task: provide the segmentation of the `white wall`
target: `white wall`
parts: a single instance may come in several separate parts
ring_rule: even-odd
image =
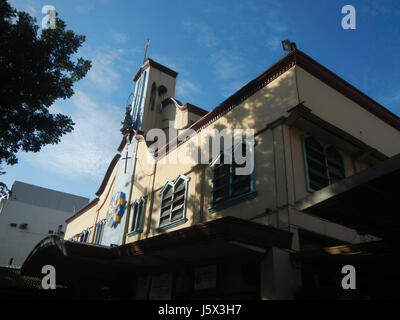
[[[72,215],[72,213],[33,205],[10,199],[5,201],[3,209],[0,212],[0,265],[8,265],[11,258],[13,258],[13,266],[21,266],[32,249],[44,238],[49,235],[48,231],[51,230],[56,233],[59,225],[63,225],[62,230],[65,231],[66,225],[65,220]],[[23,230],[19,229],[19,224],[28,223],[27,229]],[[11,227],[10,223],[16,223],[17,227]]]

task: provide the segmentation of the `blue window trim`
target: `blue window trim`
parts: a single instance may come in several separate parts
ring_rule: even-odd
[[[344,160],[342,155],[336,147],[331,144],[323,144],[319,139],[314,136],[310,135],[304,135],[302,138],[302,143],[303,159],[305,176],[306,184],[306,190],[311,193],[318,191],[311,188],[310,183],[308,166],[306,146],[306,139],[310,138],[314,138],[318,143],[320,143],[324,153],[326,166],[327,168],[327,178],[329,182],[328,186],[329,185],[331,184],[330,179],[329,173],[329,169],[327,163],[326,150],[331,146],[335,148],[335,150],[341,158],[341,159],[343,166],[344,172],[344,176],[347,177],[347,172]]]
[[[84,230],[80,233],[79,240],[79,242],[86,243],[90,242],[89,241],[90,231],[88,228]]]
[[[211,193],[211,205],[208,209],[209,213],[213,213],[232,206],[251,199],[255,198],[257,195],[257,191],[255,191],[255,187],[254,166],[252,172],[250,175],[250,192],[233,197],[232,194],[232,189],[234,172],[235,168],[234,168],[233,164],[230,164],[230,170],[229,168],[230,173],[229,182],[229,198],[221,203],[214,204],[214,189],[212,186]],[[215,180],[215,174],[216,166],[212,166],[212,179],[213,185]],[[221,159],[226,152],[221,151],[219,156]],[[234,147],[232,149],[231,159],[234,159]],[[246,145],[246,142],[241,143]]]
[[[164,186],[160,192],[161,198],[159,214],[158,222],[156,230],[157,232],[161,232],[174,227],[178,225],[186,223],[188,220],[186,217],[187,204],[188,188],[188,184],[190,180],[190,177],[185,177],[187,176],[181,174],[173,181],[175,182],[167,181],[167,182]],[[182,179],[185,185],[184,205],[183,210],[182,217],[178,220],[171,222],[172,212],[172,207],[174,199],[175,185]],[[172,187],[172,194],[170,214],[169,220],[171,221],[169,223],[162,226],[160,226],[161,214],[161,206],[164,196],[164,194],[168,186]]]
[[[225,201],[214,205],[208,208],[208,210],[211,214],[218,211],[229,207],[240,203],[249,200],[254,199],[257,195],[257,191],[251,191],[253,192],[246,193]]]
[[[96,244],[100,244],[101,242],[104,230],[105,222],[106,224],[106,219],[101,219],[96,225],[94,237],[93,243]]]
[[[145,71],[141,77],[138,83],[138,88],[136,92],[136,96],[135,100],[134,111],[132,118],[134,122],[134,128],[136,129],[140,129],[142,120],[141,117],[142,104],[146,86],[147,86],[146,80],[147,78],[147,71]]]
[[[140,233],[143,231],[144,216],[146,203],[146,198],[144,197],[140,197],[140,198],[136,200],[132,203],[130,207],[131,214],[132,220],[134,216],[133,212],[134,208],[135,205],[140,206],[140,211],[137,209],[139,212],[137,212],[135,222],[131,221],[130,226],[130,232],[128,233],[128,237],[130,237]]]

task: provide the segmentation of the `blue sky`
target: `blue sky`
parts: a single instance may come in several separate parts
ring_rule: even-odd
[[[15,166],[3,168],[8,173],[0,178],[10,186],[16,180],[92,198],[97,190],[120,141],[119,124],[123,117],[126,101],[134,86],[132,78],[142,63],[146,41],[151,38],[148,56],[178,72],[176,98],[210,110],[266,69],[285,54],[281,47],[281,40],[288,38],[297,43],[297,47],[396,114],[400,116],[400,65],[398,56],[400,51],[400,1],[310,1],[220,0],[216,1],[200,0],[139,1],[133,0],[88,0],[84,1],[70,0],[13,0],[9,3],[19,10],[27,11],[40,22],[44,16],[41,12],[43,6],[49,4],[54,6],[60,18],[76,33],[86,35],[86,42],[80,50],[79,55],[92,60],[93,67],[86,77],[74,86],[75,94],[70,100],[57,100],[51,111],[70,115],[76,124],[74,132],[63,137],[61,143],[44,147],[40,153],[18,153],[19,163]],[[341,10],[348,3],[356,8],[356,30],[344,30],[341,26],[342,15]]]

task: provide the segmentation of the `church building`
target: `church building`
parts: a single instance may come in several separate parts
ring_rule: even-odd
[[[178,73],[148,58],[134,76],[135,88],[120,129],[121,141],[98,189],[95,198],[66,220],[67,224],[64,238],[49,236],[38,244],[29,255],[21,269],[23,275],[39,276],[42,265],[53,265],[57,271],[57,284],[70,288],[75,297],[104,297],[137,299],[239,299],[378,298],[389,294],[386,286],[399,284],[398,266],[393,263],[399,251],[394,244],[398,241],[400,187],[400,118],[301,51],[294,49],[209,112],[190,103],[181,103],[174,94]],[[231,142],[230,147],[219,144],[218,157],[210,150],[223,132],[240,132],[241,143]],[[348,265],[353,266],[357,275],[355,288],[344,288],[342,268]],[[246,174],[236,174],[244,166],[235,160],[238,148],[251,160],[251,170]]]

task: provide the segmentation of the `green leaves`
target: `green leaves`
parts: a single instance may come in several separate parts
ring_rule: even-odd
[[[65,115],[49,113],[48,108],[59,98],[65,99],[69,98],[74,94],[73,87],[74,83],[85,77],[91,66],[91,61],[75,56],[85,40],[85,36],[76,34],[71,30],[66,30],[66,23],[60,19],[56,17],[56,28],[43,30],[39,35],[39,28],[35,18],[24,12],[18,12],[4,0],[0,0],[0,84],[0,143],[0,165],[4,162],[9,165],[16,164],[18,160],[15,154],[20,150],[36,152],[40,151],[43,146],[60,142],[60,137],[73,130],[74,123],[71,118]]]

